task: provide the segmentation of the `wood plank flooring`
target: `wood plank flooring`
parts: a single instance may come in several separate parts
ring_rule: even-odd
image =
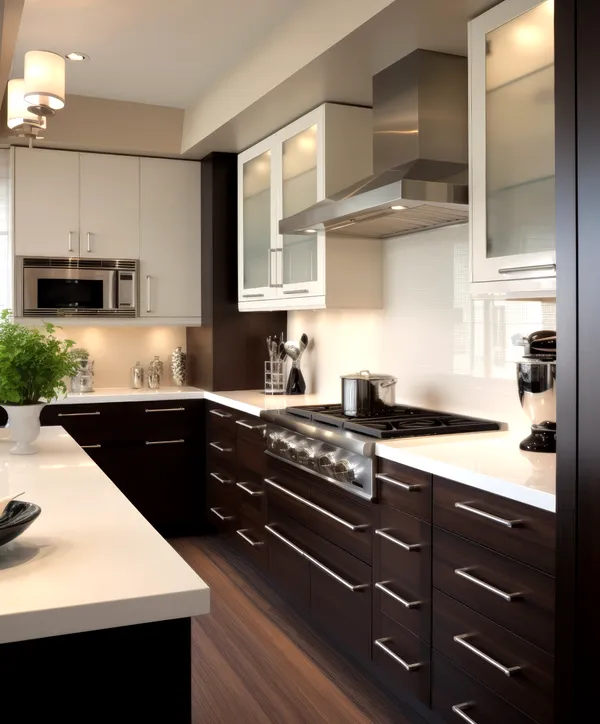
[[[266,581],[215,536],[171,540],[172,545],[211,587],[211,614],[194,619],[192,628],[193,706],[193,724],[409,724],[398,704],[368,678],[357,671],[318,634],[304,622],[300,613],[286,603]]]

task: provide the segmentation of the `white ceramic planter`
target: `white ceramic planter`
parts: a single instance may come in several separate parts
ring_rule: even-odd
[[[38,404],[18,406],[19,405],[2,405],[8,415],[11,440],[16,443],[16,446],[10,450],[10,454],[25,455],[37,453],[36,448],[31,445],[38,438],[40,431],[40,412],[46,403],[38,403]]]

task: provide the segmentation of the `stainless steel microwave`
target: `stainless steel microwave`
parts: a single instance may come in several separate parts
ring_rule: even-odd
[[[138,262],[134,260],[109,260],[99,259],[18,257],[16,261],[16,316],[27,317],[82,317],[129,318],[137,316],[137,292]]]

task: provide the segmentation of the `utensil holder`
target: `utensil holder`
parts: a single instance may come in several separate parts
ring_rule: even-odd
[[[265,361],[264,374],[264,393],[272,395],[284,394],[285,390],[285,369],[283,361]]]

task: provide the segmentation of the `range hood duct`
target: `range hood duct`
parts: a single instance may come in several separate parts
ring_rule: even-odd
[[[418,49],[373,77],[373,113],[374,119],[373,160],[374,174],[305,210],[280,221],[278,230],[284,235],[301,233],[310,230],[323,230],[349,236],[387,238],[468,221],[468,81],[467,58]],[[393,206],[405,207],[394,211]]]

